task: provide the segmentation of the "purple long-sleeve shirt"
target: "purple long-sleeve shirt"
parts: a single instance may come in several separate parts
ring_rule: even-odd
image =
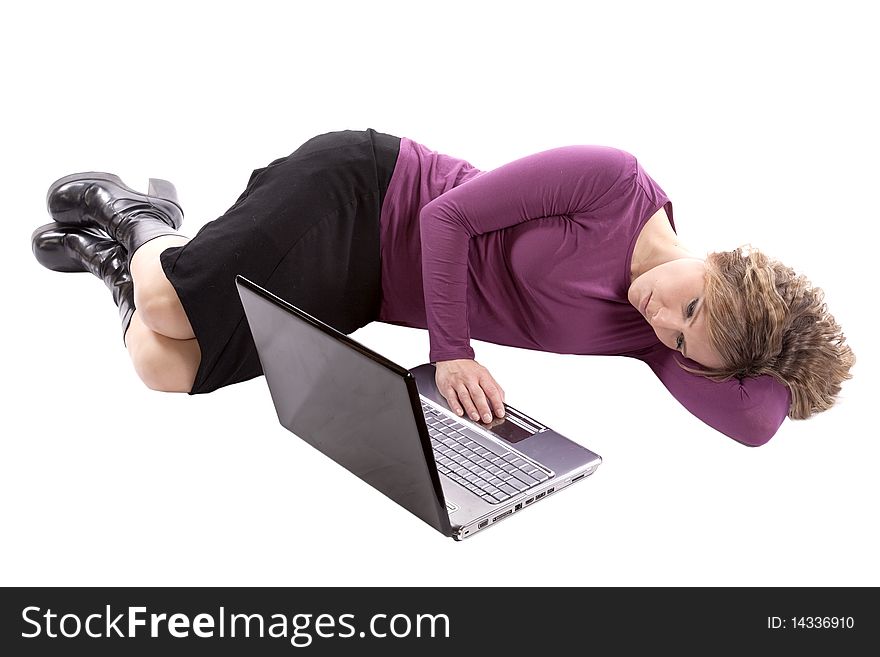
[[[407,138],[402,138],[398,160],[382,207],[381,226],[382,302],[379,321],[429,330],[431,362],[475,357],[469,339],[558,353],[628,356],[646,362],[666,387],[692,414],[731,438],[754,447],[765,443],[774,435],[787,415],[791,398],[788,388],[769,376],[717,383],[678,368],[675,357],[694,368],[699,365],[662,344],[641,313],[627,301],[632,255],[638,234],[650,217],[663,207],[675,231],[671,201],[631,154],[611,147],[579,145],[552,149],[524,157],[490,171],[481,171],[466,161],[436,152]]]

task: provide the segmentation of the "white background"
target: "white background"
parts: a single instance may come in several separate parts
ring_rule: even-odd
[[[875,29],[862,3],[742,2],[717,10],[704,3],[503,3],[477,2],[151,3],[15,3],[4,10],[2,138],[3,240],[3,432],[0,468],[0,583],[7,585],[494,585],[878,585],[876,379],[875,329],[878,148]],[[107,170],[142,190],[151,175],[175,181],[187,214],[182,232],[190,236],[234,202],[252,170],[288,153],[316,133],[368,127],[414,140],[487,169],[546,148],[578,143],[612,145],[632,152],[673,201],[677,226],[685,245],[705,253],[751,242],[820,285],[859,360],[834,409],[806,421],[786,421],[768,445],[748,449],[708,427],[681,407],[643,363],[622,358],[546,354],[473,341],[478,358],[506,389],[507,400],[604,456],[603,466],[585,482],[462,544],[448,540],[279,426],[263,377],[199,397],[149,391],[131,369],[109,293],[96,278],[43,270],[29,252],[30,231],[49,220],[43,197],[52,180],[74,171]],[[428,360],[428,333],[374,322],[352,336],[407,368]]]

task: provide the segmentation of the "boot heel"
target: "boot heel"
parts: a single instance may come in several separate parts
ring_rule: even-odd
[[[171,182],[163,179],[150,178],[148,186],[148,195],[168,201],[179,207],[180,203],[178,199],[176,188]]]

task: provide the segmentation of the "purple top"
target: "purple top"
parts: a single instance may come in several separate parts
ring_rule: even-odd
[[[632,253],[642,226],[662,207],[675,231],[671,201],[631,154],[611,147],[578,145],[556,148],[527,156],[490,171],[482,171],[463,160],[441,154],[403,137],[398,159],[383,205],[381,217],[382,302],[379,321],[429,330],[431,362],[475,356],[469,339],[557,353],[629,356],[646,362],[672,394],[694,415],[731,438],[755,447],[769,441],[787,415],[791,398],[788,388],[769,376],[717,383],[678,368],[675,357],[694,368],[700,365],[663,345],[641,313],[628,302]]]

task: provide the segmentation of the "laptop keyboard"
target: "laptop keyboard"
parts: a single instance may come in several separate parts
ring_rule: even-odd
[[[551,474],[540,466],[516,453],[511,452],[499,444],[487,447],[474,441],[461,431],[466,426],[436,411],[422,400],[422,406],[439,472],[461,485],[491,504],[500,503],[548,479]]]

